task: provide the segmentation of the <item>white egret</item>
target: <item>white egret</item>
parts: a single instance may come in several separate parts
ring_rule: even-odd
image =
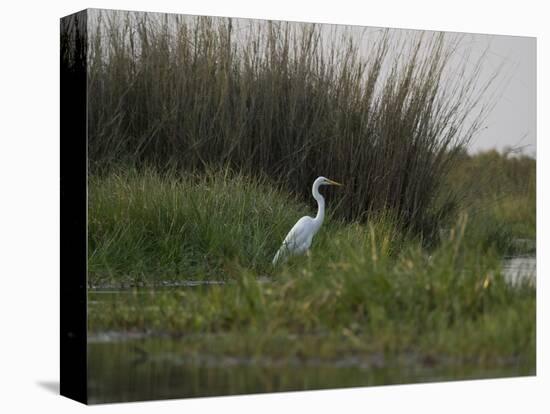
[[[325,214],[325,202],[324,198],[319,192],[320,185],[330,185],[343,186],[341,184],[321,176],[314,181],[312,188],[312,194],[318,204],[318,211],[316,217],[305,216],[299,219],[285,238],[280,248],[274,257],[272,262],[275,266],[281,259],[285,259],[290,256],[303,254],[308,252],[314,236],[320,228],[323,222]]]

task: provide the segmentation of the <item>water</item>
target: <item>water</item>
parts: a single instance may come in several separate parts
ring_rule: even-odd
[[[502,270],[506,280],[513,284],[517,284],[524,281],[535,284],[536,280],[536,256],[520,256],[518,257],[511,257],[504,260]]]
[[[185,349],[187,342],[183,339],[153,337],[112,341],[91,341],[88,345],[88,387],[90,403],[98,403],[196,397],[352,387],[485,378],[493,378],[534,374],[514,361],[494,368],[457,364],[450,361],[432,361],[410,353],[389,361],[382,354],[377,354],[366,357],[342,357],[336,360],[326,361],[314,358],[300,358],[278,359],[262,356],[244,358],[212,354],[206,349],[198,355],[189,356]]]
[[[424,357],[410,353],[389,358],[380,353],[366,356],[344,355],[336,359],[326,360],[311,357],[278,359],[265,355],[237,357],[215,353],[206,348],[194,353],[188,351],[194,337],[176,338],[156,332],[112,332],[96,333],[88,336],[88,379],[89,403],[98,403],[243,394],[381,385],[533,375],[533,368],[515,360],[504,361],[496,366],[469,365],[440,357]],[[534,283],[536,279],[536,257],[513,257],[503,260],[504,277],[513,285],[524,281]],[[90,290],[88,305],[102,307],[122,293],[134,294],[148,294],[150,289],[119,290],[112,287],[96,290]],[[167,283],[165,287],[173,289],[197,289],[219,284],[224,282],[198,281],[186,281],[175,283]],[[200,343],[216,343],[220,338],[220,334],[202,335]],[[273,280],[262,280],[269,284]],[[301,341],[298,335],[295,340]]]
[[[232,283],[221,280],[176,280],[174,281],[168,280],[156,282],[155,289],[160,289],[185,288],[207,286],[223,285],[227,283]],[[115,292],[117,293],[129,289],[147,287],[144,285],[127,286],[119,284],[102,284],[100,285],[90,285],[89,289],[95,292]]]

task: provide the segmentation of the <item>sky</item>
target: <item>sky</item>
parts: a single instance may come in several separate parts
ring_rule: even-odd
[[[482,85],[498,72],[498,74],[491,87],[484,95],[487,102],[493,99],[493,108],[485,120],[483,125],[469,145],[468,152],[473,153],[494,149],[501,151],[511,148],[518,152],[536,157],[536,38],[529,37],[467,33],[448,33],[449,38],[463,37],[452,64],[457,70],[468,54],[469,58],[466,65],[473,69],[478,58],[482,58],[483,63],[479,76],[478,85]],[[379,32],[381,28],[373,27],[360,28],[355,26],[352,30],[357,33],[366,31],[368,39],[369,34]],[[406,37],[416,34],[419,30],[401,29],[390,29]],[[438,32],[426,31],[429,36]],[[468,72],[465,72],[464,78],[468,79]]]
[[[487,64],[495,68],[499,65],[504,64],[503,69],[506,79],[504,83],[502,93],[487,120],[485,130],[481,132],[475,141],[471,143],[471,150],[476,151],[494,148],[501,150],[507,147],[523,147],[526,154],[536,156],[536,39],[532,37],[472,35],[480,40],[480,45],[489,41],[489,52],[487,58]]]
[[[455,36],[463,37],[452,64],[458,69],[466,55],[470,56],[467,65],[473,70],[477,58],[482,58],[483,63],[477,85],[484,85],[497,71],[498,74],[491,87],[484,95],[487,101],[494,99],[492,109],[481,128],[469,144],[468,151],[472,153],[494,149],[501,151],[511,148],[518,152],[536,157],[536,38],[530,37],[469,33],[447,33],[451,39]],[[390,29],[406,36],[411,36],[419,30],[401,29]],[[373,33],[381,30],[377,26],[358,29]],[[426,31],[428,35],[438,32]],[[463,78],[468,79],[468,71]]]

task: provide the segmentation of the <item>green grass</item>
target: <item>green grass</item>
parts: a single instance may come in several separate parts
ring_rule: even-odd
[[[300,217],[307,214],[315,216],[317,205],[313,202],[309,205],[299,202],[297,198],[277,189],[267,180],[253,179],[227,169],[207,172],[201,175],[190,174],[182,176],[172,171],[162,174],[149,170],[143,173],[132,170],[101,176],[94,176],[89,178],[89,281],[91,285],[122,283],[155,285],[156,281],[200,279],[222,280],[237,277],[244,268],[258,275],[271,275],[278,271],[271,264],[271,260],[289,230]],[[383,251],[395,251],[404,240],[396,225],[389,217],[380,216],[365,226],[358,223],[346,225],[333,219],[329,211],[321,232],[316,236],[315,245],[327,258],[342,252],[341,243],[364,245],[369,237],[381,237]],[[333,191],[336,200],[339,190],[324,189],[325,193]]]
[[[469,238],[475,239],[483,251],[492,248],[505,255],[531,254],[535,253],[536,225],[536,160],[525,155],[515,156],[509,152],[499,153],[493,150],[473,156],[462,153],[446,180],[446,186],[452,187],[461,210],[468,213],[472,224],[469,229]]]
[[[150,168],[142,172],[133,169],[93,176],[89,180],[89,281],[92,286],[104,284],[153,285],[158,281],[200,279],[225,280],[239,273],[235,268],[244,268],[260,276],[275,272],[270,263],[283,238],[298,218],[306,214],[314,215],[316,206],[311,197],[308,204],[299,201],[298,197],[279,189],[268,179],[251,178],[226,168],[199,174],[182,174],[172,170],[161,174]],[[487,193],[481,198],[474,192],[467,195],[473,201],[462,203],[467,206],[462,209],[468,219],[463,242],[473,251],[477,249],[483,254],[507,254],[532,253],[536,231],[534,185],[529,185],[522,189]],[[426,241],[412,233],[403,233],[403,227],[388,213],[372,218],[365,223],[353,222],[344,223],[332,217],[332,210],[341,195],[338,189],[326,188],[329,197],[328,216],[321,231],[315,238],[314,250],[334,259],[334,254],[356,255],[354,248],[342,253],[341,246],[353,240],[352,246],[365,246],[365,238],[372,236],[394,255],[421,242],[426,247]],[[448,236],[455,221],[448,221],[446,230],[440,230],[428,249],[438,249]],[[449,179],[450,185],[456,185],[457,177]],[[518,239],[525,239],[532,243],[518,244]],[[474,178],[480,173],[475,169],[471,174]]]
[[[482,244],[487,235],[470,223],[468,215],[461,216],[436,247],[427,252],[419,238],[403,235],[390,216],[381,216],[364,224],[339,222],[329,217],[315,239],[311,257],[299,257],[282,266],[271,267],[271,258],[288,230],[297,219],[313,209],[263,181],[227,171],[219,171],[200,176],[128,172],[90,178],[89,245],[89,280],[92,285],[111,284],[156,284],[162,280],[203,279],[226,280],[226,285],[180,289],[162,289],[131,293],[103,294],[100,307],[89,306],[89,332],[114,330],[152,332],[174,335],[220,334],[255,338],[254,352],[275,352],[282,342],[285,355],[323,355],[334,358],[342,347],[359,354],[373,352],[438,354],[469,361],[494,361],[510,358],[533,362],[535,349],[535,287],[528,284],[512,286],[504,280],[501,268],[501,252],[492,244]],[[224,346],[227,353],[245,354],[251,350],[240,342],[227,340]],[[310,338],[298,342],[289,340],[297,334]],[[257,276],[270,275],[269,282],[262,282]]]
[[[149,171],[142,173],[131,170],[100,177],[89,177],[89,279],[91,284],[120,281],[153,283],[157,280],[198,279],[224,279],[228,277],[227,267],[237,263],[260,274],[270,270],[270,261],[286,233],[298,218],[308,211],[308,207],[298,202],[295,198],[273,189],[266,180],[250,180],[241,175],[225,171],[200,175],[181,175],[171,172],[160,174]]]

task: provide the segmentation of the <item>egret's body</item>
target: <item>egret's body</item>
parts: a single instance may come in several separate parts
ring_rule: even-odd
[[[320,193],[318,188],[322,185],[337,185],[342,185],[324,177],[318,177],[314,182],[312,188],[312,193],[318,204],[318,211],[316,217],[305,216],[299,219],[286,236],[280,248],[273,259],[273,266],[281,260],[294,255],[300,255],[308,252],[314,236],[319,230],[324,220],[325,212],[325,202],[324,198]]]

